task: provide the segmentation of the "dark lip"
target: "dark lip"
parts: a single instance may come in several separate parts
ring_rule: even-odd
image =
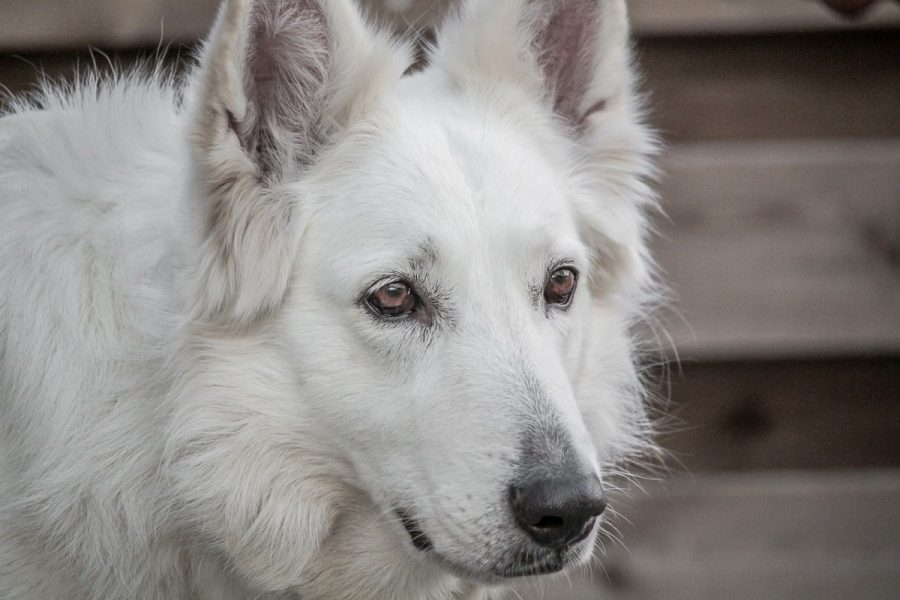
[[[565,557],[559,554],[553,554],[548,558],[529,564],[515,564],[503,569],[494,570],[495,575],[502,578],[510,578],[541,575],[556,573],[560,572],[567,566]]]
[[[410,510],[397,508],[395,511],[399,518],[401,523],[408,534],[414,547],[419,551],[426,552],[433,550],[433,542],[424,532],[416,519],[412,515]]]
[[[582,531],[574,538],[568,543],[569,547],[575,546],[585,540],[592,532],[595,526],[597,521],[597,516],[589,520],[585,525]]]
[[[396,508],[394,511],[403,527],[409,536],[414,547],[421,552],[428,552],[434,560],[448,570],[460,576],[493,583],[512,578],[551,574],[559,572],[569,566],[570,550],[589,536],[593,529],[594,522],[589,523],[577,539],[563,549],[551,550],[547,549],[545,554],[535,557],[533,553],[526,553],[533,559],[524,563],[521,557],[505,565],[492,565],[484,570],[476,570],[447,559],[434,550],[434,544],[422,528],[409,509]]]
[[[506,565],[492,565],[485,570],[477,570],[467,566],[459,564],[447,559],[435,551],[429,556],[444,568],[460,577],[474,580],[489,584],[497,584],[509,579],[557,573],[570,566],[565,551],[556,551],[551,554],[526,564],[516,561]]]

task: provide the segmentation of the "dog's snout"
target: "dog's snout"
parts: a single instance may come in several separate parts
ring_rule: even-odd
[[[567,476],[532,479],[510,488],[510,501],[517,523],[537,543],[547,547],[560,548],[579,542],[590,534],[596,519],[606,508],[608,501],[600,481],[595,475],[588,476]]]

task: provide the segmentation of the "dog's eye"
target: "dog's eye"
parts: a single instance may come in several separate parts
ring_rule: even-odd
[[[394,318],[405,317],[415,312],[419,304],[419,299],[407,283],[400,281],[393,281],[383,285],[368,295],[366,299],[369,308],[376,314],[383,317]]]
[[[567,267],[555,270],[550,276],[544,288],[544,299],[548,305],[552,305],[565,307],[570,303],[577,283],[577,273],[572,269]]]

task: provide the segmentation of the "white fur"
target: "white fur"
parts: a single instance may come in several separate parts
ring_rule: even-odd
[[[603,474],[646,445],[647,424],[636,370],[631,325],[645,313],[651,278],[645,242],[650,140],[640,122],[632,91],[623,1],[602,1],[589,46],[577,49],[591,77],[569,90],[552,85],[538,44],[549,13],[592,4],[586,0],[470,1],[444,25],[427,70],[401,78],[412,56],[407,47],[369,29],[346,0],[232,0],[225,3],[200,65],[183,88],[158,75],[92,80],[21,103],[0,121],[0,599],[462,598],[501,595],[504,582],[491,571],[521,539],[503,504],[524,431],[559,426],[581,464]],[[414,267],[422,269],[422,287],[437,290],[442,311],[432,326],[378,322],[358,301],[379,278]],[[572,259],[582,279],[570,311],[552,313],[535,298],[551,258]],[[415,550],[393,511],[410,506],[436,547],[428,554]],[[282,33],[286,43],[255,49],[254,23]],[[579,92],[571,105],[585,118],[553,113],[554,95]],[[570,563],[588,558],[592,536]]]

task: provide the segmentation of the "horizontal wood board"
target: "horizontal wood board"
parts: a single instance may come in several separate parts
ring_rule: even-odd
[[[676,309],[664,316],[665,327],[684,357],[754,357],[872,353],[900,354],[900,139],[877,140],[728,142],[674,145],[664,154],[661,193],[667,217],[660,220],[655,253],[674,292]]]
[[[610,504],[626,516],[616,521],[626,548],[607,541],[606,552],[590,571],[541,589],[525,589],[522,596],[528,600],[720,600],[894,600],[900,587],[900,470],[821,473],[800,472],[708,475],[672,480],[648,487],[649,495],[636,494],[629,501],[614,497]]]
[[[818,0],[629,0],[628,4],[636,31],[641,35],[686,35],[760,33],[860,29],[900,25],[900,6],[893,2],[884,2],[876,5],[859,18],[848,20],[840,17]]]
[[[861,359],[736,361],[684,362],[650,378],[657,395],[671,400],[662,407],[659,442],[670,454],[669,464],[675,472],[682,470],[697,473],[719,470],[744,471],[763,469],[900,468],[900,356]]]
[[[0,0],[0,10],[3,14],[0,24],[0,49],[10,51],[82,48],[91,45],[104,48],[130,48],[196,41],[205,34],[212,24],[220,0],[64,0]]]
[[[862,137],[900,137],[900,30],[859,33],[825,33],[793,35],[727,36],[640,38],[637,42],[637,65],[644,75],[641,88],[647,91],[648,120],[668,143],[716,140],[790,139]]]

